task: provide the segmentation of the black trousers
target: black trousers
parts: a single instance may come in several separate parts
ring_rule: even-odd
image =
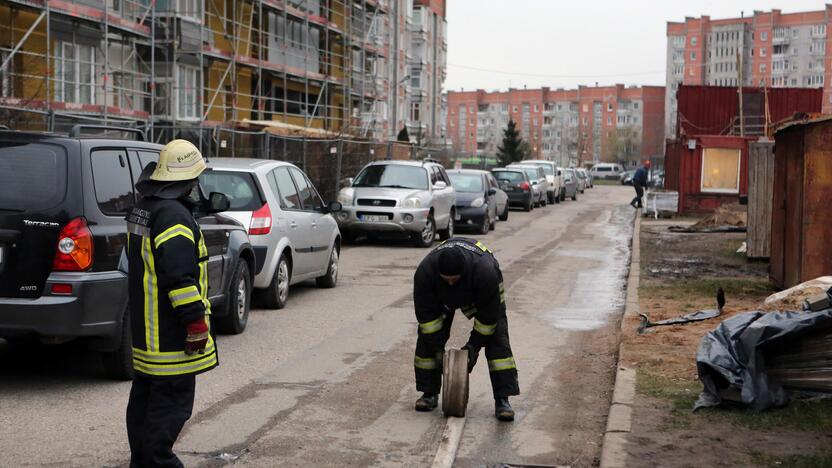
[[[193,407],[195,390],[195,375],[189,375],[152,379],[138,375],[134,376],[127,409],[126,422],[131,455],[130,468],[148,467],[183,467],[182,463],[173,452],[172,448],[184,424],[191,416]]]
[[[419,329],[415,353],[415,376],[417,391],[431,393],[439,393],[441,389],[442,377],[442,359],[446,343],[449,338],[454,316],[454,312],[448,312],[444,320],[442,329],[434,333],[424,334]],[[519,394],[518,376],[509,340],[507,318],[504,317],[497,321],[495,331],[485,348],[485,356],[488,362],[489,372],[494,398],[503,398]]]
[[[639,208],[643,207],[642,200],[644,192],[644,187],[637,184],[633,184],[636,194],[635,198],[629,203]]]

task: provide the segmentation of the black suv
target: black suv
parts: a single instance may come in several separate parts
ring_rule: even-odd
[[[74,127],[69,137],[47,134],[0,131],[0,338],[14,339],[35,334],[42,342],[56,344],[83,337],[91,349],[101,352],[105,369],[114,378],[130,378],[132,374],[132,346],[127,313],[127,283],[122,255],[126,237],[125,215],[136,201],[134,186],[143,168],[152,161],[157,161],[162,145],[126,139],[80,137],[82,128]],[[198,217],[209,252],[209,293],[216,330],[227,333],[239,333],[244,330],[248,317],[255,259],[245,228],[222,214]]]

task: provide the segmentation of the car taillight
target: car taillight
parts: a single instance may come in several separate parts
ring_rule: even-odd
[[[518,185],[519,189],[520,188],[524,191],[528,191],[530,190],[530,186],[528,182],[523,182]]]
[[[250,224],[249,233],[251,235],[262,235],[269,234],[272,226],[272,218],[270,209],[267,203],[253,213]]]
[[[53,263],[53,271],[81,271],[85,270],[91,266],[93,261],[93,238],[91,233],[84,218],[80,217],[72,220],[62,229],[59,235],[56,254]]]

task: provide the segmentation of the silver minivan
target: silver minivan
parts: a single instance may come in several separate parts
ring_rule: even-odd
[[[319,287],[330,288],[337,284],[341,237],[336,221],[330,213],[340,211],[340,203],[325,204],[310,180],[299,168],[287,162],[268,160],[236,158],[212,158],[207,166],[213,170],[204,172],[199,181],[206,192],[218,192],[226,194],[230,202],[230,209],[223,213],[246,226],[255,255],[255,293],[266,308],[279,309],[286,306],[290,285],[314,278]]]

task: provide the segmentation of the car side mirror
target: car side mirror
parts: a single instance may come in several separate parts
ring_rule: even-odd
[[[322,206],[321,212],[325,214],[334,213],[342,211],[343,207],[341,203],[336,201],[331,201],[327,206],[323,207]]]
[[[209,197],[208,204],[208,213],[211,214],[228,211],[230,207],[230,202],[228,198],[225,194],[217,192],[212,192]]]
[[[354,179],[353,177],[348,177],[343,179],[342,179],[340,184],[342,188],[343,187],[348,187],[352,186]]]
[[[486,193],[490,196],[496,195],[497,191],[497,190],[493,188],[489,188],[488,192]]]
[[[538,185],[539,183],[539,181],[535,180],[533,180],[532,183],[532,185]]]
[[[447,188],[447,184],[443,181],[438,181],[433,185],[433,189],[436,190],[443,190],[443,189]]]

